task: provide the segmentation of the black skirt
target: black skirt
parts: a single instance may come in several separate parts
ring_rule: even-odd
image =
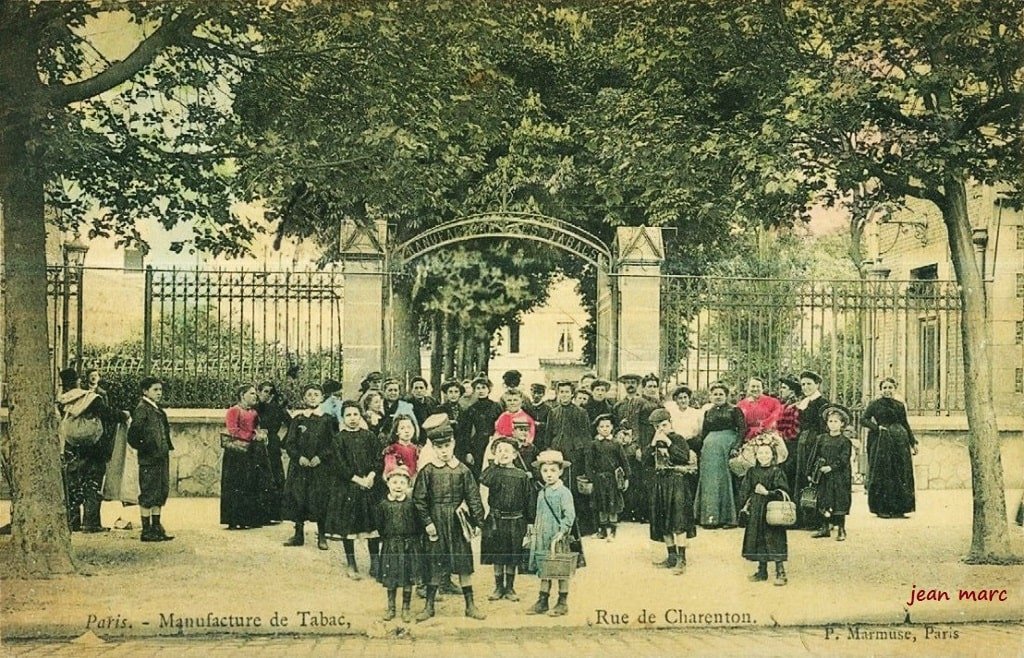
[[[515,565],[519,564],[523,550],[522,543],[526,533],[527,524],[525,518],[521,516],[517,518],[500,518],[493,513],[484,521],[481,543],[481,564]]]
[[[254,464],[254,453],[251,448],[245,451],[225,449],[223,455],[221,477],[220,524],[233,526],[256,527],[264,525],[266,520],[265,514],[261,508],[261,499],[257,474]]]
[[[600,514],[617,515],[621,513],[624,507],[624,497],[618,486],[614,472],[599,472],[593,474],[593,493],[591,497],[594,512]]]
[[[421,535],[388,537],[382,540],[380,555],[380,565],[378,579],[385,587],[389,589],[409,587],[418,583],[423,572],[422,553],[422,543],[423,539]]]
[[[665,536],[685,533],[689,538],[696,535],[696,524],[694,510],[694,488],[692,482],[692,476],[674,471],[660,471],[652,475],[650,514],[650,540],[663,541]]]

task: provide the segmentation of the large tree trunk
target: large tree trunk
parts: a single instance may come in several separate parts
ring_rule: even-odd
[[[412,289],[412,279],[402,276],[393,276],[392,281],[392,294],[393,334],[390,344],[394,347],[386,367],[388,374],[407,384],[410,378],[421,375],[420,358],[420,347],[418,322],[413,312]]]
[[[959,285],[962,308],[961,328],[965,379],[965,404],[969,430],[969,452],[972,472],[973,506],[972,543],[968,561],[978,563],[1001,562],[1013,558],[1009,541],[999,437],[993,398],[991,336],[986,305],[984,278],[973,249],[972,230],[966,204],[965,182],[950,175],[944,183],[945,199],[941,208],[948,235],[953,264]]]
[[[6,290],[4,323],[7,400],[9,404],[9,463],[12,480],[12,538],[9,557],[15,573],[31,578],[72,572],[71,545],[63,490],[61,465],[53,405],[55,391],[50,369],[47,315],[47,294],[43,181],[28,149],[35,129],[36,114],[31,106],[17,105],[17,98],[27,99],[38,86],[34,49],[27,35],[4,44],[0,76],[0,87],[14,92],[5,102],[15,101],[0,130],[0,198],[3,204],[3,262]]]

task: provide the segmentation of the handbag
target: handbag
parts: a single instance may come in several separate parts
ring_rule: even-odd
[[[226,450],[231,450],[237,452],[248,452],[250,447],[250,443],[236,438],[229,434],[225,433],[221,433],[220,436],[221,447]]]
[[[817,507],[817,490],[816,486],[812,484],[802,489],[800,493],[799,501],[799,505],[801,509],[815,510]]]
[[[785,491],[780,491],[783,497],[782,500],[775,500],[767,502],[766,511],[766,523],[771,526],[782,527],[787,527],[795,525],[797,516],[797,512],[796,505]]]
[[[620,491],[625,491],[628,485],[627,480],[624,469],[621,467],[616,467],[614,471],[614,475],[617,489]]]

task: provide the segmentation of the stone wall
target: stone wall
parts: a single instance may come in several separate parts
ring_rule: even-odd
[[[175,449],[171,455],[171,496],[219,497],[222,450],[219,437],[223,427],[223,411],[216,409],[169,409],[168,413]],[[916,485],[917,489],[965,489],[971,487],[966,418],[961,417],[911,417],[909,421],[919,442],[920,452],[914,459]],[[1024,418],[999,418],[1001,433],[1001,454],[1004,473],[1004,484],[1007,489],[1024,489]],[[7,418],[0,409],[0,425]],[[7,497],[6,486],[0,485],[3,495]]]

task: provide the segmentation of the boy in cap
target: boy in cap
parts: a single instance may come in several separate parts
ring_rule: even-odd
[[[533,383],[530,388],[530,399],[528,403],[524,403],[524,409],[529,413],[536,423],[534,444],[542,449],[547,446],[547,429],[551,408],[551,404],[545,399],[547,392],[547,388],[545,384],[541,383]]]
[[[474,570],[472,548],[469,540],[465,536],[459,514],[465,514],[476,532],[483,521],[484,511],[477,483],[469,469],[454,456],[454,435],[446,414],[438,413],[427,418],[423,426],[435,450],[435,460],[421,466],[414,486],[413,501],[420,520],[426,532],[425,556],[427,560],[429,576],[425,608],[416,617],[417,621],[424,621],[434,616],[438,587],[448,582],[451,574],[458,574],[466,605],[465,616],[475,619],[483,619],[487,617],[476,608],[471,580]]]
[[[170,427],[166,414],[159,404],[162,399],[163,385],[159,378],[145,377],[140,381],[141,400],[131,415],[131,422],[127,435],[127,443],[138,451],[140,495],[139,502],[142,525],[141,542],[170,541],[174,537],[167,535],[161,523],[161,512],[169,493],[169,451],[174,450],[170,436]]]

